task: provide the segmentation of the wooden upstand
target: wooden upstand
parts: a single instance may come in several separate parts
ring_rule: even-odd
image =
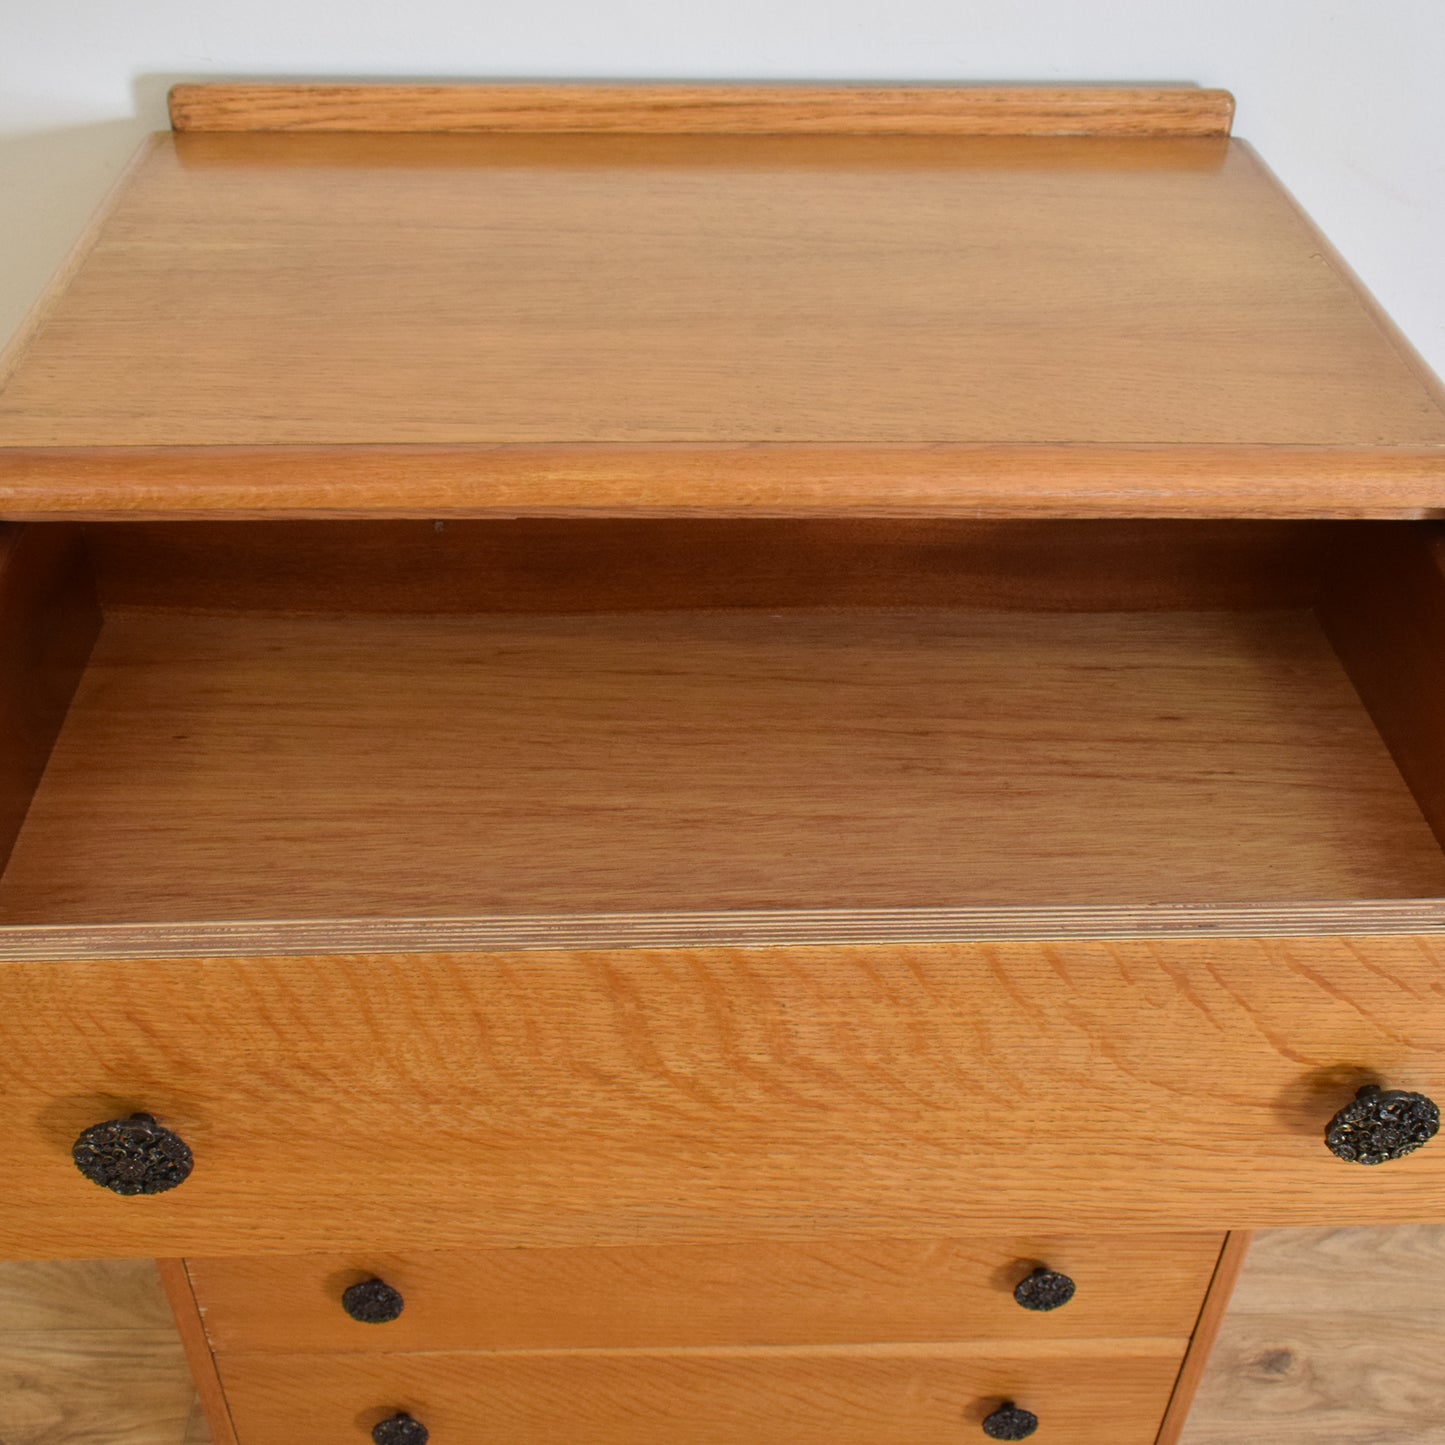
[[[6,1258],[159,1256],[220,1445],[942,1445],[990,1438],[1090,1445],[1175,1441],[1253,1227],[1445,1220],[1445,1143],[1430,1143],[1445,1090],[1445,572],[1445,407],[1438,387],[1245,145],[1229,139],[1230,98],[1209,91],[187,86],[11,358],[0,401],[0,1056],[5,1102],[0,1250]]]

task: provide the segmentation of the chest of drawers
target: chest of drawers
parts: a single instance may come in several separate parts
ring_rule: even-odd
[[[8,361],[0,407],[0,1053],[5,1102],[3,1256],[160,1258],[220,1444],[897,1445],[987,1438],[1138,1445],[1175,1441],[1253,1227],[1441,1219],[1445,924],[1445,574],[1445,410],[1439,388],[1230,128],[1229,97],[1205,91],[207,86],[173,94],[174,131],[151,143]]]

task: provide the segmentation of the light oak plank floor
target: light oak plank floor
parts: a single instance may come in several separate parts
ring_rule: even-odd
[[[1182,1445],[1445,1445],[1445,1225],[1380,1229],[1274,1231],[1258,1236]],[[178,1343],[152,1267],[146,1262],[0,1264],[0,1445],[205,1445],[209,1438],[199,1417]]]
[[[1445,1226],[1404,1226],[1387,1229],[1290,1230],[1262,1233],[1256,1239],[1181,1445],[1445,1445]]]
[[[0,1265],[0,1445],[205,1445],[209,1438],[196,1410],[194,1394],[170,1312],[150,1261],[14,1263]]]

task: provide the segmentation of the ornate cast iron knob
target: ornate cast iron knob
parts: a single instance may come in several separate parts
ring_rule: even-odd
[[[1359,1089],[1354,1100],[1335,1115],[1325,1131],[1326,1146],[1340,1159],[1365,1165],[1376,1165],[1401,1158],[1413,1152],[1435,1136],[1440,1126],[1440,1111],[1432,1101],[1422,1094],[1368,1085]]]
[[[380,1279],[374,1278],[351,1285],[342,1296],[343,1308],[351,1318],[362,1323],[379,1324],[394,1322],[404,1311],[404,1299],[400,1292]]]
[[[1033,1436],[1039,1427],[1038,1417],[1032,1413],[1016,1406],[1011,1402],[1005,1402],[1002,1406],[987,1417],[983,1423],[984,1434],[992,1439],[1004,1441],[1021,1441]]]
[[[1069,1303],[1075,1295],[1076,1284],[1068,1275],[1043,1267],[1039,1267],[1017,1285],[1013,1293],[1017,1303],[1025,1309],[1036,1312],[1047,1312],[1055,1310]]]
[[[427,1445],[429,1430],[419,1421],[403,1412],[381,1422],[374,1427],[372,1434],[373,1445]]]
[[[191,1149],[173,1132],[163,1127],[151,1115],[141,1113],[96,1125],[82,1132],[72,1148],[72,1157],[80,1172],[97,1184],[122,1196],[155,1195],[174,1189],[190,1176],[194,1163]]]

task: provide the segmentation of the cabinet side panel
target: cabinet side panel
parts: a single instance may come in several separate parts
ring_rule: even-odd
[[[1445,528],[1427,526],[1362,529],[1342,554],[1323,592],[1319,608],[1320,621],[1437,839],[1445,843],[1445,666]]]
[[[70,527],[0,526],[0,869],[7,862],[100,628],[100,619],[81,537]]]
[[[156,1260],[161,1281],[172,1310],[213,1445],[237,1445],[237,1438],[185,1261],[177,1259]]]
[[[1250,1231],[1234,1231],[1227,1236],[1159,1435],[1157,1445],[1178,1445],[1247,1256],[1253,1236]]]

